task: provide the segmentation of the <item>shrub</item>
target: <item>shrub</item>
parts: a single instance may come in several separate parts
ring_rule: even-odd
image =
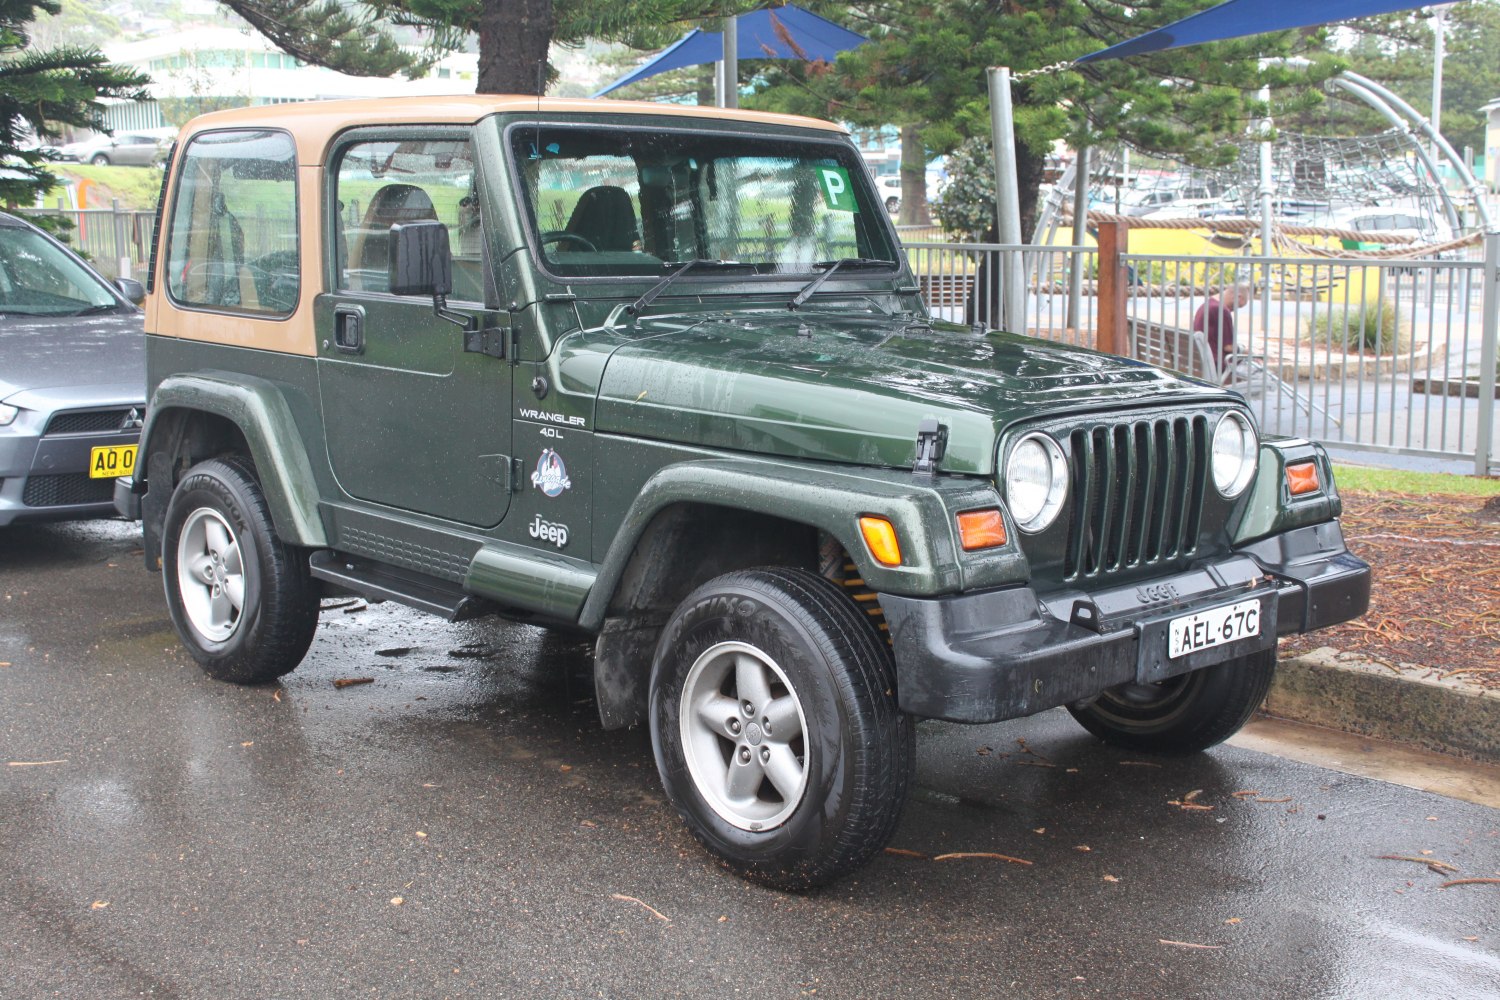
[[[1409,342],[1406,327],[1393,303],[1383,300],[1377,304],[1369,302],[1333,307],[1312,317],[1307,324],[1305,334],[1313,343],[1349,353],[1363,352],[1377,356],[1397,355],[1408,348]]]

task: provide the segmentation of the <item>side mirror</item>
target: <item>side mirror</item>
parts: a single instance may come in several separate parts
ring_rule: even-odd
[[[446,298],[452,287],[452,260],[447,227],[434,219],[391,225],[389,233],[388,288],[391,294],[432,296],[436,299]]]
[[[122,277],[115,279],[114,284],[121,294],[133,304],[138,305],[142,303],[146,295],[146,290],[142,283],[132,278]]]

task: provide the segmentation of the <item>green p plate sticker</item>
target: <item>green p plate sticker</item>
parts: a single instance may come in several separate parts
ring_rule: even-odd
[[[857,208],[848,172],[843,167],[826,166],[818,168],[821,188],[827,208],[834,211],[855,212]]]

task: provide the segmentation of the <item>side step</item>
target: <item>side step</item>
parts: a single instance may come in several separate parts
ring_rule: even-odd
[[[461,621],[495,613],[499,609],[492,602],[465,592],[459,585],[375,562],[327,550],[313,552],[309,561],[311,576],[358,594],[373,602],[391,600],[441,617],[451,622]]]

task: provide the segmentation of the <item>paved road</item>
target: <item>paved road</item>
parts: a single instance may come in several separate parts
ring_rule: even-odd
[[[240,689],[206,680],[175,644],[155,576],[144,572],[130,527],[98,523],[0,532],[0,834],[0,997],[656,997],[1493,997],[1500,993],[1500,885],[1438,886],[1453,875],[1376,855],[1432,857],[1471,877],[1500,875],[1500,812],[1230,746],[1183,763],[1105,750],[1058,712],[1006,726],[922,726],[916,791],[889,852],[851,880],[809,896],[784,896],[739,882],[704,856],[664,802],[642,733],[598,733],[583,694],[556,680],[585,659],[586,645],[521,626],[475,623],[452,627],[393,607],[326,607],[311,658],[279,688]],[[946,852],[992,852],[1029,863],[982,857],[933,860]],[[334,679],[363,676],[375,683],[336,690]]]

